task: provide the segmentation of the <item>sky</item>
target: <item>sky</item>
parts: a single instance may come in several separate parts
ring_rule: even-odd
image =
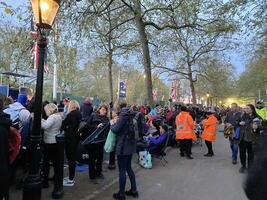
[[[239,49],[228,50],[226,54],[227,59],[228,58],[235,68],[238,76],[240,74],[245,70],[245,62],[244,43],[246,43],[246,39],[239,38],[241,39],[239,40],[241,44],[239,48]],[[0,0],[5,2],[9,5],[12,5],[13,8],[17,8],[23,6],[27,6],[29,0]],[[16,21],[15,17],[11,17],[10,19]],[[0,9],[0,11],[1,13],[3,9]]]

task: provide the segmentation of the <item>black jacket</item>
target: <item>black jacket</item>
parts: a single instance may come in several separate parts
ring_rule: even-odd
[[[68,142],[75,142],[75,143],[79,141],[79,136],[77,132],[78,132],[79,125],[82,117],[81,114],[81,112],[77,110],[74,110],[69,113],[63,121],[62,124],[61,130],[64,130],[65,132],[65,141]]]
[[[101,116],[98,114],[94,112],[89,118],[86,122],[86,125],[82,128],[81,133],[82,131],[82,140],[83,140],[89,136],[95,131],[97,130],[97,126],[102,123],[105,125],[105,124],[109,124],[109,118],[106,116]],[[100,139],[100,140],[106,138],[109,130],[109,128],[108,128],[97,138]]]
[[[123,108],[120,114],[119,115],[117,122],[113,125],[112,124],[111,129],[116,136],[116,145],[115,150],[117,155],[130,155],[135,153],[136,151],[136,142],[127,139],[128,127],[128,117],[133,111],[132,112],[130,108]]]
[[[254,142],[256,138],[256,135],[259,134],[259,129],[258,129],[254,131],[252,127],[253,121],[253,120],[259,116],[255,115],[251,115],[245,114],[241,117],[240,121],[244,121],[245,123],[245,125],[240,125],[240,129],[239,142],[241,142],[243,140],[247,142]]]
[[[87,121],[93,112],[93,109],[92,104],[84,103],[81,105],[82,122],[83,121]]]
[[[9,129],[12,123],[10,119],[9,120],[9,115],[2,112],[0,112],[0,195],[4,196],[8,194],[9,186],[9,147],[8,143],[9,133]]]

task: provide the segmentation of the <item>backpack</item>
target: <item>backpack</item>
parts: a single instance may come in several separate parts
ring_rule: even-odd
[[[9,142],[9,158],[10,164],[13,163],[19,153],[21,145],[21,136],[19,132],[16,128],[12,127],[10,127],[10,131],[8,132],[10,132],[9,139],[8,144]]]
[[[138,140],[139,138],[139,128],[138,119],[139,113],[135,114],[137,113],[132,113],[128,114],[128,121],[127,126],[128,124],[128,129],[127,136],[126,136],[129,141],[133,141],[133,142]]]
[[[26,109],[27,108],[22,108],[18,110],[15,110],[9,107],[4,110],[5,113],[10,115],[10,119],[12,120],[12,127],[16,128],[16,129],[21,131],[22,127],[23,127],[23,125],[20,119],[19,120],[19,115],[21,111]]]

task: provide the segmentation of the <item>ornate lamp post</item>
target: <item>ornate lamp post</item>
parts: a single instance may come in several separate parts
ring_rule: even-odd
[[[44,60],[45,53],[45,49],[47,46],[47,38],[48,34],[52,27],[55,18],[57,13],[60,6],[60,0],[31,0],[32,7],[34,16],[34,20],[38,29],[37,30],[38,34],[37,40],[39,57],[38,58],[37,81],[36,86],[35,103],[34,114],[33,127],[32,132],[30,138],[30,145],[29,149],[30,159],[30,165],[28,177],[26,178],[23,190],[23,200],[41,200],[41,195],[42,185],[41,178],[39,172],[40,155],[41,133],[41,120],[42,106],[43,84]]]

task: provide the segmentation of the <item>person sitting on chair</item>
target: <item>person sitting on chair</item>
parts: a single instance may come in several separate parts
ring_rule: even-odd
[[[163,147],[163,145],[166,140],[168,133],[168,126],[164,124],[159,126],[160,128],[160,136],[156,137],[155,137],[150,134],[149,136],[145,137],[144,136],[145,143],[137,143],[137,153],[138,153],[147,149],[151,154],[155,154],[160,152]]]

